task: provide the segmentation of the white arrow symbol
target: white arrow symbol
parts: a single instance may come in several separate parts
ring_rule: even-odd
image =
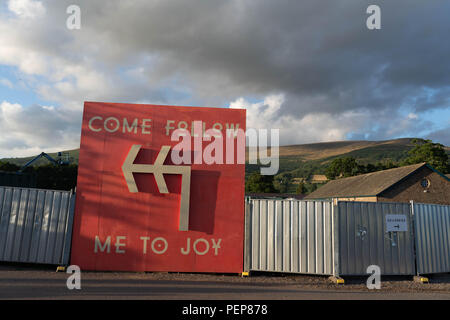
[[[153,165],[147,164],[133,164],[142,145],[133,145],[130,150],[123,164],[122,169],[129,191],[129,192],[134,193],[138,192],[133,173],[153,173],[160,193],[169,193],[163,174],[182,174],[181,194],[179,230],[182,231],[187,231],[189,224],[189,207],[191,167],[187,166],[169,165],[163,165],[171,146],[162,146],[160,151]]]

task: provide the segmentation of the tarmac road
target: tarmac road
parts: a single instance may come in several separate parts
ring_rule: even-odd
[[[382,290],[368,290],[365,286],[364,279],[346,279],[346,285],[338,285],[330,283],[326,277],[263,275],[258,275],[245,278],[233,275],[187,274],[165,273],[133,273],[81,272],[81,290],[69,290],[66,285],[67,278],[71,275],[62,272],[56,273],[53,269],[41,270],[26,268],[19,268],[0,265],[0,299],[160,299],[165,300],[176,299],[185,300],[198,299],[203,300],[212,299],[241,300],[304,299],[309,300],[336,299],[343,300],[366,299],[450,299],[450,275],[435,278],[428,284],[414,283],[410,277],[397,280],[382,281]]]

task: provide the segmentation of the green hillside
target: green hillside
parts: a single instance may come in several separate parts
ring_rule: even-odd
[[[306,177],[312,174],[324,174],[326,166],[334,159],[340,157],[354,157],[361,164],[370,164],[391,162],[396,163],[405,159],[409,150],[414,146],[411,142],[412,138],[405,138],[383,141],[347,141],[316,143],[299,145],[281,146],[279,150],[280,160],[279,175],[288,173],[295,177]],[[67,154],[70,160],[70,163],[77,164],[79,156],[79,149],[63,151],[63,158]],[[10,162],[22,166],[34,157],[26,157],[24,158],[5,158],[0,160]],[[260,166],[246,164],[246,171],[247,174],[258,170]],[[49,163],[47,159],[41,158],[32,165],[38,166]],[[57,153],[49,153],[49,155],[55,159],[57,158]],[[247,160],[248,154],[253,151],[247,149]],[[446,147],[447,152],[450,154],[450,148]]]
[[[62,153],[62,159],[64,159],[68,157],[71,164],[78,164],[79,154],[79,149],[75,149],[71,150],[61,151]],[[25,165],[28,161],[32,160],[35,156],[30,156],[32,157],[16,158],[6,158],[0,159],[0,161],[4,162],[8,162],[21,166]],[[36,161],[31,165],[36,166],[38,166],[45,165],[50,163],[49,160],[44,157],[42,157]],[[58,156],[58,155],[57,151],[56,153],[48,153],[53,159],[57,160]]]
[[[279,172],[275,177],[275,187],[280,188],[279,182],[288,180],[292,182],[294,178],[303,178],[307,179],[313,175],[319,174],[324,175],[328,166],[333,159],[344,157],[354,157],[360,165],[375,164],[381,163],[386,164],[392,163],[396,164],[404,160],[408,157],[408,151],[413,148],[412,139],[407,138],[405,139],[399,139],[383,141],[351,141],[323,143],[304,145],[280,147],[280,159]],[[246,164],[246,173],[247,175],[253,172],[259,172],[259,166]],[[298,184],[292,183],[288,183],[285,192],[290,193],[295,193]],[[308,193],[320,185],[307,184]],[[447,154],[450,154],[450,148],[446,147]]]
[[[305,177],[311,174],[324,174],[326,166],[334,159],[340,157],[353,157],[361,164],[384,162],[398,162],[405,159],[408,155],[408,151],[414,146],[409,138],[399,139],[383,141],[354,141],[332,142],[280,147],[280,167],[279,174],[290,172],[293,177]],[[245,170],[249,173],[258,170],[259,166],[255,165],[247,165]]]

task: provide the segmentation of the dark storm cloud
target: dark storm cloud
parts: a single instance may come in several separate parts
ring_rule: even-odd
[[[254,1],[222,0],[107,0],[101,1],[77,0],[82,12],[82,29],[75,31],[66,30],[66,8],[74,2],[70,0],[40,0],[46,8],[46,15],[32,23],[22,25],[21,42],[18,46],[43,55],[56,70],[44,75],[49,82],[47,96],[57,96],[55,102],[81,106],[83,99],[98,100],[217,106],[224,106],[241,97],[259,102],[271,95],[283,95],[283,104],[261,123],[292,124],[294,130],[299,123],[316,127],[302,141],[302,135],[292,136],[290,142],[299,143],[346,137],[387,138],[413,134],[419,130],[433,130],[420,114],[430,110],[441,110],[450,108],[450,42],[447,37],[450,32],[450,2],[438,0],[361,1],[357,0]],[[381,7],[381,30],[367,30],[367,7],[374,3]],[[70,64],[75,74],[71,77],[65,69],[63,79],[58,79],[58,69]],[[320,119],[335,119],[322,129],[323,123]],[[339,133],[320,136],[317,132],[326,131]],[[91,69],[92,76],[85,75]]]
[[[92,32],[91,42],[96,38],[117,49],[104,54],[103,62],[127,59],[134,54],[154,55],[157,64],[148,66],[146,73],[149,78],[182,78],[203,100],[216,104],[243,95],[263,95],[276,92],[286,93],[287,100],[280,112],[301,115],[312,111],[333,113],[360,108],[379,109],[396,109],[406,104],[419,111],[447,107],[450,81],[450,41],[446,41],[450,28],[450,3],[441,1],[333,1],[329,0],[313,1],[132,1],[107,1],[81,1],[84,27]],[[365,27],[368,4],[379,4],[382,11],[382,30],[371,31]],[[64,7],[64,1],[58,1],[57,7]],[[434,97],[427,96],[434,90]]]

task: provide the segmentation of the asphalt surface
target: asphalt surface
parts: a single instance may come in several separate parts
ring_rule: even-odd
[[[325,277],[316,277],[297,275],[264,275],[258,274],[243,278],[237,275],[186,274],[168,273],[141,273],[81,272],[81,289],[69,290],[66,284],[69,274],[62,272],[56,273],[54,269],[20,268],[0,265],[0,299],[150,299],[169,300],[173,299],[204,300],[212,299],[227,300],[262,300],[285,299],[324,300],[387,299],[391,300],[402,299],[430,299],[435,300],[450,299],[450,274],[431,278],[430,284],[414,283],[410,277],[383,280],[381,290],[367,290],[364,278],[358,278],[346,279],[346,285],[337,285],[332,283]]]

